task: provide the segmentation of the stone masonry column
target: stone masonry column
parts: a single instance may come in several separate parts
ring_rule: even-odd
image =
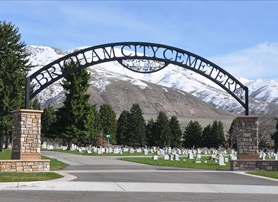
[[[12,159],[19,160],[40,160],[41,158],[40,150],[41,144],[41,116],[42,110],[36,110],[20,109],[22,110],[13,111],[13,122],[12,139],[13,143],[12,150]]]
[[[258,130],[259,124],[258,117],[256,116],[240,116],[236,118],[237,136],[237,150],[238,154],[237,156],[238,160],[257,160],[259,159],[258,142]]]

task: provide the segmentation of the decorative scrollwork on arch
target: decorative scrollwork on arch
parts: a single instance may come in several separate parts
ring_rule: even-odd
[[[141,42],[119,42],[90,47],[74,52],[56,60],[45,66],[36,72],[29,76],[26,80],[25,104],[26,108],[29,106],[29,100],[33,98],[44,89],[56,81],[64,77],[68,73],[64,71],[65,62],[74,60],[79,65],[75,71],[104,62],[117,61],[128,69],[140,73],[152,73],[161,70],[170,64],[179,66],[195,72],[209,79],[218,85],[235,98],[245,109],[245,114],[248,115],[249,111],[248,88],[233,76],[215,64],[208,60],[190,52],[177,48],[161,44]],[[30,94],[30,86],[31,82],[34,87],[33,92]]]
[[[169,63],[157,61],[156,60],[138,59],[128,59],[124,60],[118,60],[118,62],[126,68],[132,71],[134,71],[140,73],[151,73],[159,71],[166,67]]]

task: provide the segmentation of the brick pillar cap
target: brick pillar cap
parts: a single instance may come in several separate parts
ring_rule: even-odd
[[[19,110],[15,110],[10,113],[39,113],[39,114],[43,113],[43,110],[39,110],[25,109],[21,109]]]

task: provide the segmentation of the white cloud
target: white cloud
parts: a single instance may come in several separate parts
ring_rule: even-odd
[[[253,47],[225,55],[221,56],[217,56],[208,58],[213,62],[221,67],[233,75],[237,77],[242,77],[250,79],[257,79],[261,78],[278,80],[278,42],[274,43],[265,43],[259,44]]]

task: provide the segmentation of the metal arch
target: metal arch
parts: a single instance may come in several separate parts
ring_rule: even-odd
[[[238,101],[245,108],[245,115],[249,115],[248,92],[248,88],[230,74],[220,67],[208,60],[195,54],[178,48],[156,43],[140,42],[120,42],[116,43],[112,43],[89,47],[72,53],[58,59],[50,63],[26,78],[25,103],[25,107],[28,108],[30,99],[34,98],[41,91],[56,81],[64,77],[67,73],[64,68],[66,62],[72,60],[78,63],[78,67],[73,71],[77,71],[84,68],[106,62],[117,61],[129,70],[141,73],[152,73],[160,70],[171,64],[177,65],[195,72],[209,79],[221,87]],[[160,65],[151,65],[145,68],[141,68],[135,65],[130,65],[125,61],[137,61],[149,61],[160,62]],[[30,85],[32,84],[34,88],[32,92],[30,92]]]

